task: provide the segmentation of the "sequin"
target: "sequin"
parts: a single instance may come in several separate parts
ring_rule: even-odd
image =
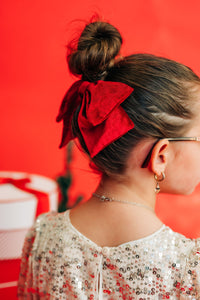
[[[28,232],[24,245],[18,288],[18,299],[65,300],[77,299],[84,300],[116,300],[120,299],[129,300],[158,300],[165,299],[200,300],[200,239],[193,240],[173,231],[165,225],[153,234],[142,239],[125,243],[116,247],[100,247],[83,235],[70,223],[69,210],[62,214],[52,213],[41,215],[37,220],[33,229]]]

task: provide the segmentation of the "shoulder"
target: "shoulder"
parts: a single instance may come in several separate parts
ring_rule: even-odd
[[[45,213],[38,216],[35,222],[35,226],[34,224],[35,230],[37,230],[43,228],[47,227],[45,226],[50,226],[55,227],[56,224],[60,222],[62,222],[64,213],[52,212],[47,212],[49,213]]]
[[[183,245],[189,246],[193,247],[190,249],[198,249],[196,248],[200,247],[200,238],[195,239],[187,237],[184,235],[175,231],[169,227],[167,226],[164,227],[166,228],[168,232],[168,236],[169,238],[171,237],[173,242],[173,240]]]
[[[39,241],[43,240],[45,238],[46,240],[49,236],[50,239],[53,234],[55,236],[57,231],[62,229],[64,222],[64,213],[50,212],[39,215],[35,221],[34,225],[30,228],[26,235],[24,243],[23,252],[29,252],[35,248]]]
[[[184,235],[173,230],[169,227],[165,225],[164,226],[164,230],[162,230],[161,235],[158,243],[162,243],[162,246],[168,247],[168,250],[172,249],[177,252],[178,252],[178,254],[182,255],[184,254],[187,261],[188,262],[195,257],[196,257],[200,264],[200,238],[194,239],[187,237]]]
[[[163,257],[165,262],[169,256],[171,269],[170,272],[175,272],[176,270],[179,274],[174,283],[174,287],[176,287],[180,292],[181,299],[187,299],[188,295],[196,297],[198,295],[200,295],[200,239],[194,239],[188,238],[181,234],[173,230],[166,225],[161,233],[160,240],[158,244],[160,252],[162,248],[164,251],[165,249]],[[193,299],[200,299],[199,297]]]
[[[29,230],[25,238],[23,247],[22,251],[20,271],[19,275],[18,284],[18,299],[25,299],[29,298],[29,293],[28,288],[29,283],[32,282],[33,270],[33,266],[37,261],[38,263],[41,256],[38,254],[40,250],[47,251],[46,247],[48,240],[55,242],[59,235],[57,233],[57,228],[62,227],[64,215],[62,212],[61,214],[54,212],[47,212],[49,213],[42,214],[37,218],[33,226]]]
[[[28,231],[25,237],[25,244],[29,245],[33,243],[37,235],[37,232],[41,230],[47,226],[50,226],[51,224],[51,219],[54,223],[54,221],[59,213],[53,212],[47,212],[49,213],[45,213],[38,216],[33,225]]]
[[[35,236],[37,240],[40,239],[40,240],[43,238],[47,239],[47,237],[51,238],[55,237],[58,233],[58,232],[62,233],[66,228],[67,223],[66,222],[66,212],[62,213],[54,212],[47,212],[49,213],[41,214],[36,220],[34,226]]]
[[[181,261],[186,261],[190,256],[192,252],[197,251],[198,246],[198,244],[200,248],[200,239],[192,239],[185,236],[184,235],[173,230],[169,227],[165,225],[164,226],[164,230],[162,230],[161,234],[159,237],[158,244],[162,243],[162,247],[166,248],[166,251],[172,251],[173,253],[177,253],[177,256],[180,257]]]
[[[184,255],[186,259],[185,258],[185,263],[184,272],[182,273],[181,288],[181,299],[186,299],[183,297],[188,297],[188,295],[193,296],[197,296],[199,297],[193,299],[200,299],[200,238],[196,239],[191,239],[185,237],[185,236],[176,233],[177,239],[181,239],[182,248],[180,248],[181,252],[181,255]]]

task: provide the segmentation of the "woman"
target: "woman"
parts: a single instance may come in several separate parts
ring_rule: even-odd
[[[189,239],[173,231],[159,220],[154,211],[156,195],[160,190],[165,193],[190,194],[200,181],[200,118],[200,78],[189,68],[172,60],[147,54],[136,54],[125,57],[119,56],[122,39],[117,29],[108,23],[97,21],[87,25],[81,35],[76,49],[72,49],[68,56],[68,62],[71,73],[82,77],[73,84],[64,97],[57,120],[63,120],[63,134],[60,147],[64,146],[72,139],[77,137],[82,148],[89,158],[92,165],[103,174],[100,184],[87,202],[61,214],[49,213],[39,217],[34,227],[28,234],[24,245],[18,292],[20,299],[178,299],[200,299],[200,241]]]

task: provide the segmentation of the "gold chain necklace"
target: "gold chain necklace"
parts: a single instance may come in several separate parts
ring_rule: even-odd
[[[119,202],[133,205],[146,208],[154,212],[154,209],[151,207],[147,205],[136,202],[131,202],[118,200],[113,198],[110,198],[106,196],[97,194],[98,193],[93,193],[92,195],[96,197],[100,198],[100,201],[105,202]]]

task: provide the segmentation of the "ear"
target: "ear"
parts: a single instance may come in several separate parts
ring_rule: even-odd
[[[169,146],[169,142],[167,139],[163,139],[159,141],[158,142],[153,149],[150,160],[149,165],[150,170],[155,174],[159,176],[163,171],[164,173],[168,160]]]

